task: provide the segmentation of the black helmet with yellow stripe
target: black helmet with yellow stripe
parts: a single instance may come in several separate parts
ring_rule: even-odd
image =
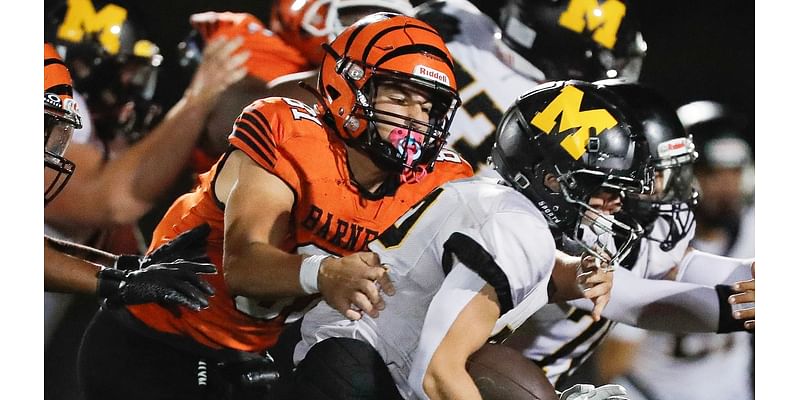
[[[575,80],[542,84],[521,95],[505,113],[498,125],[491,163],[506,182],[524,195],[542,212],[556,236],[580,247],[580,251],[586,251],[613,264],[625,257],[634,244],[642,237],[644,230],[639,222],[632,219],[625,221],[605,213],[594,205],[594,198],[607,197],[615,203],[632,194],[646,194],[652,191],[653,179],[652,168],[649,164],[647,142],[641,133],[642,127],[629,105],[616,94],[601,85]],[[617,249],[606,254],[585,241],[587,229],[599,236],[613,237]]]
[[[120,135],[134,142],[148,131],[161,114],[160,106],[152,102],[157,80],[157,71],[162,59],[159,48],[145,37],[142,27],[136,22],[137,18],[131,10],[115,3],[92,0],[65,0],[46,13],[45,39],[53,43],[71,72],[75,89],[86,100],[97,135],[104,140],[110,140]]]
[[[531,64],[526,66],[533,77],[540,81],[575,79],[590,81],[611,78],[638,79],[642,63],[647,47],[639,29],[636,13],[628,0],[508,0],[500,13],[500,25],[503,42]]]

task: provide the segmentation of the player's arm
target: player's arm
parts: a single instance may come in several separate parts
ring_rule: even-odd
[[[717,332],[721,333],[744,329],[743,325],[732,318],[730,305],[727,300],[727,295],[710,286],[666,280],[645,279],[624,268],[617,268],[615,272],[614,286],[611,291],[610,300],[602,314],[605,318],[644,329],[679,333],[698,332]],[[590,302],[584,299],[571,301],[570,304],[587,311],[594,305]]]
[[[118,256],[88,247],[44,237],[44,274],[46,291],[91,294],[95,295],[112,305],[156,302],[165,306],[182,305],[196,310],[207,306],[207,296],[214,293],[213,289],[196,274],[216,272],[213,264],[202,262],[204,255],[197,257],[199,248],[203,251],[208,230],[206,225],[188,231],[160,247],[148,256],[136,256],[128,255]]]
[[[299,283],[299,272],[302,256],[281,251],[279,246],[288,238],[291,215],[295,199],[292,191],[286,183],[257,164],[242,152],[235,150],[229,157],[217,178],[215,193],[225,205],[225,222],[223,264],[225,268],[225,280],[233,294],[268,300],[305,295]]]
[[[751,271],[751,267],[754,262],[754,259],[745,259],[720,256],[694,249],[690,247],[682,259],[678,267],[678,272],[675,280],[683,282],[688,282],[712,286],[723,284],[732,286],[735,282],[747,280],[753,278]]]
[[[115,259],[113,255],[102,251],[78,245],[71,246],[63,242],[44,237],[44,268],[45,290],[53,292],[69,292],[85,294],[95,294],[97,286],[97,273],[102,269],[101,265],[108,267],[113,266]],[[75,253],[85,256],[93,262],[68,255],[62,250],[73,249]]]
[[[328,303],[349,318],[360,319],[360,313],[350,309],[351,303],[376,317],[378,308],[382,308],[382,301],[374,282],[379,280],[389,287],[388,277],[374,253],[357,253],[343,258],[331,257],[316,260],[317,268],[312,270],[314,282],[301,284],[301,267],[309,268],[314,259],[287,252],[279,248],[290,235],[291,215],[295,200],[294,193],[285,182],[265,169],[239,150],[235,150],[229,157],[218,177],[215,191],[219,199],[225,203],[225,228],[223,261],[225,268],[225,280],[232,294],[266,300],[294,297],[320,292]]]
[[[76,226],[95,227],[134,222],[148,211],[157,200],[169,187],[183,168],[198,137],[203,130],[206,118],[215,105],[219,93],[246,74],[243,64],[248,56],[246,52],[231,56],[241,44],[241,39],[213,41],[206,49],[203,62],[183,96],[159,124],[140,141],[114,159],[106,160],[94,146],[86,144],[71,144],[65,155],[78,165],[69,185],[45,210],[47,222],[58,226]]]
[[[477,388],[465,369],[467,358],[484,344],[492,334],[499,317],[525,302],[527,311],[533,312],[547,302],[547,286],[553,266],[554,243],[543,217],[532,212],[496,212],[480,229],[479,233],[453,233],[444,243],[443,269],[448,270],[448,263],[455,263],[429,306],[409,376],[409,382],[419,397],[444,398],[480,398]]]
[[[500,314],[500,305],[494,288],[487,283],[469,302],[460,312],[442,341],[434,352],[423,379],[423,386],[425,393],[432,399],[482,399],[478,389],[466,369],[467,358],[485,344],[490,335],[496,321]]]

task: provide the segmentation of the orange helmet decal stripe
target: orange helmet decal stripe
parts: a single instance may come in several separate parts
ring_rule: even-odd
[[[44,91],[53,93],[61,97],[65,96],[72,97],[73,93],[72,82],[68,69],[52,45],[45,43],[44,48]]]

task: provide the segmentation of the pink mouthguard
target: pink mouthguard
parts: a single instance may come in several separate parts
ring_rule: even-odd
[[[418,165],[409,168],[409,166],[422,155],[422,148],[423,136],[421,133],[402,128],[394,128],[389,135],[389,141],[399,152],[405,156],[405,165],[400,176],[401,183],[417,183],[424,179],[427,174],[427,170],[423,167]]]

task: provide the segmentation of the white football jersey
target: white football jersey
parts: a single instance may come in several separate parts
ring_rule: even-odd
[[[605,318],[595,322],[588,311],[575,307],[572,301],[567,303],[549,304],[538,311],[504,343],[510,346],[521,350],[526,357],[532,360],[543,369],[549,380],[557,387],[588,358],[616,323]],[[694,234],[694,227],[670,252],[665,252],[660,249],[657,242],[645,239],[641,241],[637,259],[631,270],[636,276],[649,279],[660,279],[673,267],[678,265],[689,244],[689,240]],[[665,220],[659,218],[655,223],[653,237],[664,237],[663,233],[669,228]],[[617,287],[630,281],[619,282],[615,281],[615,290],[636,291],[635,287]],[[610,301],[614,302],[613,294]]]
[[[404,398],[415,398],[421,389],[408,381],[414,367],[418,377],[423,374],[432,353],[424,349],[435,349],[460,311],[487,281],[497,289],[502,311],[511,310],[525,299],[540,307],[548,302],[547,289],[555,258],[555,245],[545,219],[529,200],[512,188],[496,184],[494,180],[487,178],[470,178],[448,183],[433,192],[401,218],[369,246],[388,267],[397,294],[384,297],[386,307],[375,320],[365,314],[359,321],[349,321],[323,301],[306,314],[302,326],[302,340],[295,349],[295,364],[302,360],[312,345],[330,337],[355,338],[369,343],[381,354]],[[464,277],[464,271],[482,278],[469,296],[437,297],[441,287],[451,287],[453,282]],[[440,311],[444,305],[447,312],[428,316],[429,305],[433,310],[432,301]]]
[[[538,85],[541,82],[512,67],[522,62],[499,38],[499,28],[491,19],[466,0],[452,0],[447,2],[441,11],[459,21],[460,32],[446,44],[455,62],[457,86],[463,104],[457,112],[451,125],[448,146],[459,152],[475,169],[476,175],[497,176],[493,170],[487,167],[486,162],[494,142],[496,127],[506,109],[510,107],[518,96]]]

